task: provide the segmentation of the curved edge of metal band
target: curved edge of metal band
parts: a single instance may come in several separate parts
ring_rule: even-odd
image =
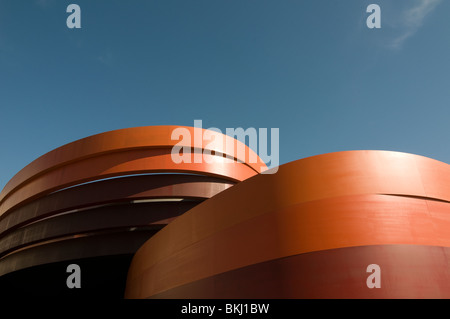
[[[142,297],[147,297],[173,287],[223,271],[293,254],[350,246],[388,244],[400,244],[450,246],[450,235],[446,235],[444,243],[442,230],[437,234],[433,225],[440,223],[429,216],[429,206],[442,217],[449,215],[450,206],[449,202],[430,200],[435,198],[448,200],[450,196],[450,165],[411,154],[380,151],[349,151],[308,158],[282,165],[275,175],[258,175],[240,183],[227,192],[206,201],[200,206],[195,207],[166,227],[144,244],[134,256],[128,275],[127,288]],[[184,275],[177,279],[171,276],[169,282],[156,284],[164,271],[175,256],[185,261]],[[216,250],[231,252],[231,255],[224,254],[212,259],[204,256],[200,264],[195,256],[211,251],[212,247]],[[400,223],[404,218],[408,226],[399,233],[383,225],[391,220]],[[146,279],[153,278],[152,285],[143,292],[137,281],[145,273]],[[319,238],[313,233],[313,229],[324,229],[328,231]],[[368,230],[372,230],[376,224],[380,231],[371,239]],[[404,194],[423,197],[392,196],[379,194]],[[196,225],[195,236],[189,232],[189,225]],[[393,213],[386,215],[380,214],[379,210]],[[361,219],[363,213],[371,216]],[[214,210],[214,216],[207,213]],[[189,263],[198,267],[188,267]],[[347,230],[347,236],[342,235]]]
[[[195,175],[163,174],[159,175],[147,175],[127,176],[85,184],[59,191],[39,198],[27,204],[0,216],[0,237],[7,231],[20,227],[27,223],[59,213],[91,206],[100,205],[116,202],[147,198],[177,197],[188,198],[209,198],[235,184],[234,183],[214,177]]]
[[[154,126],[150,127],[142,127],[121,129],[98,134],[75,141],[62,146],[48,153],[43,155],[28,165],[15,175],[6,185],[0,193],[0,203],[12,192],[26,182],[35,177],[45,173],[49,170],[55,169],[61,166],[92,157],[120,151],[147,148],[171,148],[176,145],[182,147],[187,147],[196,146],[197,140],[195,136],[197,128],[178,126]],[[201,134],[202,150],[207,149],[221,154],[225,154],[250,167],[257,173],[258,173],[268,168],[255,152],[239,141],[229,136],[208,130],[202,129]],[[232,153],[221,143],[213,143],[209,140],[204,140],[203,135],[206,130],[210,134],[219,138],[235,146]],[[187,130],[194,138],[187,142],[172,139],[172,132],[177,129]],[[249,158],[256,158],[256,163],[249,162],[246,158],[240,158],[239,153],[235,149],[243,147]],[[203,145],[207,146],[205,149]]]

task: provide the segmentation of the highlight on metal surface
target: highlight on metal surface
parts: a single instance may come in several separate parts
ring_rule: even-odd
[[[135,299],[146,298],[288,298],[450,298],[450,269],[446,266],[450,252],[450,165],[418,155],[387,151],[346,151],[313,156],[281,165],[275,174],[260,174],[268,168],[258,156],[256,161],[247,160],[255,154],[250,148],[228,136],[215,132],[215,137],[229,142],[234,148],[204,140],[199,143],[173,139],[172,132],[179,126],[154,126],[123,129],[94,135],[65,145],[38,158],[15,175],[0,193],[0,284],[8,294],[81,295]],[[77,264],[82,274],[81,290],[65,288],[66,269],[69,264]],[[193,161],[174,162],[171,154],[177,144]],[[372,285],[369,272],[372,268],[381,273],[380,281]],[[198,154],[204,154],[219,161],[197,161]],[[193,135],[204,136],[191,127],[181,127]],[[245,154],[236,152],[237,147],[243,147]]]
[[[242,144],[247,153],[243,155],[229,148],[212,147],[209,156],[221,157],[221,161],[211,162],[174,163],[170,157],[174,145],[186,142],[172,139],[171,132],[179,126],[157,126],[122,129],[95,135],[62,146],[38,158],[19,172],[9,181],[0,194],[0,282],[5,286],[22,286],[31,275],[20,275],[24,273],[45,274],[51,279],[50,269],[59,263],[76,262],[95,260],[95,267],[89,266],[99,273],[104,267],[115,269],[110,257],[121,258],[116,276],[111,270],[108,278],[99,276],[95,285],[91,284],[91,292],[98,291],[107,292],[107,288],[102,288],[105,282],[121,282],[116,292],[122,294],[128,263],[135,251],[149,238],[177,217],[193,207],[239,182],[264,170],[266,166],[259,158],[254,164],[245,160],[254,152]],[[213,144],[203,141],[199,148],[184,148],[192,157]],[[213,132],[216,136],[233,142],[236,147],[241,143],[228,136]],[[182,127],[194,134],[198,128]]]

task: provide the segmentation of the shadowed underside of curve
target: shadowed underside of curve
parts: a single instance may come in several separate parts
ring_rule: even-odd
[[[42,197],[4,215],[0,219],[0,235],[6,235],[6,233],[31,222],[57,214],[83,209],[95,206],[116,203],[124,203],[138,200],[170,198],[193,199],[201,200],[209,198],[233,185],[234,183],[211,177],[205,176],[165,174],[161,175],[150,175],[132,176],[100,181],[66,189]]]

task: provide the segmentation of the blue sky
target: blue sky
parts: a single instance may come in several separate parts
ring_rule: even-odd
[[[97,133],[127,127],[170,124],[192,126],[195,119],[203,119],[203,127],[232,128],[280,128],[280,163],[329,152],[362,149],[392,150],[418,154],[450,163],[450,18],[450,1],[434,0],[155,0],[148,1],[78,0],[0,0],[0,143],[1,147],[0,188],[23,167],[39,156],[66,143]],[[381,6],[381,29],[368,29],[366,8],[371,2]],[[74,2],[81,7],[81,29],[68,29],[66,7]]]

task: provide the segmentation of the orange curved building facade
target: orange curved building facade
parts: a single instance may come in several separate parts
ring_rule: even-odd
[[[128,275],[126,296],[131,298],[450,298],[450,270],[448,266],[450,213],[450,167],[446,164],[419,156],[402,153],[378,151],[349,151],[316,156],[281,165],[276,174],[261,174],[240,183],[195,207],[162,230],[142,246],[135,255]],[[381,288],[369,288],[367,266],[377,264],[381,271]]]
[[[125,282],[129,264],[135,252],[144,242],[177,217],[207,199],[245,179],[257,174],[267,168],[259,158],[252,164],[248,160],[254,152],[228,136],[214,132],[215,136],[236,147],[244,147],[245,153],[236,152],[231,148],[225,148],[226,143],[215,145],[206,140],[195,143],[184,139],[180,141],[172,139],[173,130],[181,128],[193,137],[198,134],[203,140],[204,130],[198,128],[171,126],[131,128],[102,133],[67,144],[40,157],[24,168],[9,181],[0,194],[0,283],[2,295],[50,295],[123,297]],[[70,290],[66,285],[66,266],[73,263],[79,265],[83,273],[83,284],[80,290]],[[191,161],[175,163],[171,157],[174,146],[181,147],[181,154],[191,157]],[[207,152],[209,158],[221,158],[216,161],[196,161],[196,156]]]
[[[219,163],[174,163],[169,154],[177,141],[171,139],[172,126],[135,128],[108,132],[77,141],[50,152],[28,165],[6,185],[0,196],[0,284],[10,285],[72,262],[80,264],[83,273],[92,269],[98,283],[91,291],[99,292],[106,287],[129,299],[158,298],[192,299],[199,298],[271,298],[278,299],[315,298],[450,298],[450,231],[450,165],[418,155],[385,151],[349,151],[318,155],[281,165],[275,174],[259,174],[267,168],[261,160],[251,164],[246,158],[237,158],[225,148],[214,148],[212,155],[226,159]],[[368,282],[370,265],[378,265],[378,287],[371,287]],[[56,286],[67,277],[64,273],[54,282]],[[189,148],[194,157],[197,150]]]

